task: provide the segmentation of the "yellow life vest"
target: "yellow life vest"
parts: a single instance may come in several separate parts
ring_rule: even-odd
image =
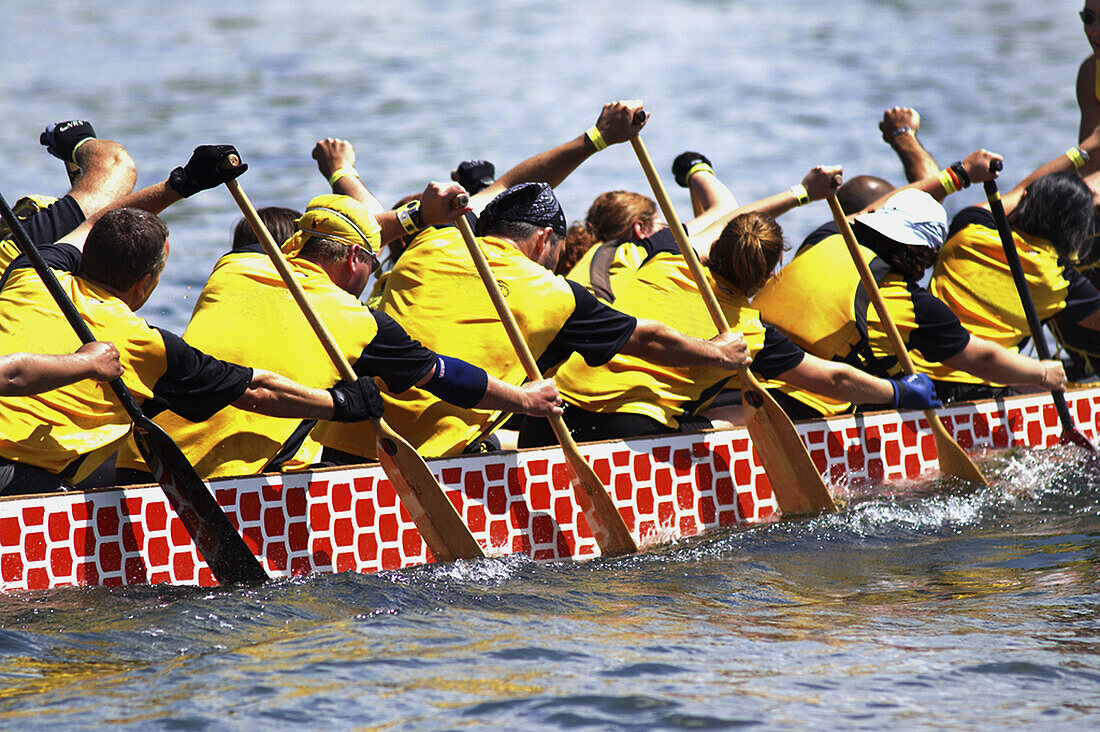
[[[884,378],[901,372],[880,319],[864,288],[841,235],[833,234],[799,253],[757,293],[752,302],[764,321],[773,324],[809,353],[824,359],[844,362]],[[860,246],[860,251],[868,263],[888,309],[904,340],[916,327],[914,307],[905,281],[868,248]],[[853,406],[774,380],[764,384],[775,387],[828,416],[849,411]]]
[[[930,292],[948,305],[971,334],[1014,351],[1029,334],[1026,317],[1004,254],[998,230],[974,223],[966,226],[949,238],[938,258],[929,287]],[[1014,231],[1013,235],[1026,279],[1040,319],[1045,321],[1065,308],[1069,285],[1053,245],[1046,240]],[[970,383],[984,383],[977,377],[936,364],[929,364],[918,357],[913,360],[917,368],[940,380]]]
[[[389,275],[379,310],[393,317],[415,339],[434,352],[467,360],[503,381],[520,385],[526,377],[458,230],[454,228],[428,229],[420,233],[403,253]],[[528,258],[507,240],[482,236],[479,243],[536,360],[552,342],[577,305],[569,283]],[[456,455],[482,435],[500,413],[464,409],[442,401],[424,389],[412,388],[396,396],[383,388],[386,421],[424,456]],[[314,432],[320,443],[358,456],[373,457],[373,444],[364,438],[364,425],[325,423]]]
[[[705,408],[736,373],[712,366],[677,367],[656,365],[640,358],[619,353],[604,366],[591,367],[577,354],[573,354],[554,376],[564,400],[588,411],[600,413],[629,413],[647,416],[673,429],[679,428],[679,419]],[[713,338],[718,333],[683,256],[660,252],[638,270],[634,279],[620,288],[615,302],[616,308],[637,318],[658,320],[683,333],[705,339]],[[746,298],[722,278],[716,278],[706,269],[707,277],[732,330],[742,332],[753,356],[764,345],[765,331],[758,315]]]
[[[131,420],[107,383],[85,380],[33,396],[0,398],[0,456],[66,476],[72,484],[81,481],[106,459],[130,433]],[[125,383],[139,403],[151,397],[154,385],[167,369],[165,346],[160,333],[131,311],[128,305],[103,289],[66,272],[55,272],[60,284],[97,339],[113,342],[120,354]],[[0,295],[0,353],[27,352],[69,354],[82,344],[33,268],[15,269]]]
[[[612,241],[594,244],[574,266],[566,276],[571,280],[580,284],[599,299],[609,304],[615,302],[617,291],[622,284],[630,281],[647,257],[647,250],[635,241],[616,242]]]
[[[219,259],[198,300],[183,339],[191,345],[212,356],[235,363],[276,372],[299,383],[318,388],[330,387],[339,379],[338,372],[266,254],[243,252],[228,254]],[[258,473],[302,422],[248,412],[230,405],[202,423],[193,423],[173,413],[165,411],[155,420],[178,444],[203,478]],[[354,364],[377,333],[377,323],[368,309],[354,296],[339,288],[319,265],[296,256],[288,260],[294,275],[347,359]],[[284,469],[304,468],[316,460],[321,445],[308,437],[297,454],[283,465]],[[147,469],[132,449],[120,453],[117,466]]]

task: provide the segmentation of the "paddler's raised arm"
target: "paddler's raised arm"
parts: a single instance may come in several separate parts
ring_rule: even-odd
[[[316,160],[320,173],[328,182],[332,189],[333,193],[346,195],[359,201],[375,216],[386,210],[361,180],[355,168],[356,157],[353,146],[349,141],[336,138],[326,138],[315,143],[311,156]]]
[[[702,256],[709,252],[711,245],[718,237],[727,224],[739,215],[752,212],[765,214],[775,218],[792,209],[810,202],[823,199],[838,187],[843,171],[843,166],[819,166],[811,169],[800,183],[782,192],[734,209],[715,219],[697,233],[690,232],[689,240],[695,250]]]
[[[477,214],[499,194],[512,187],[527,182],[544,182],[555,187],[592,155],[608,146],[624,142],[640,131],[645,124],[644,116],[637,114],[643,111],[643,103],[638,99],[605,104],[594,126],[567,142],[526,159],[500,176],[488,187],[471,198],[471,207]]]
[[[157,215],[171,205],[198,192],[216,187],[243,174],[248,168],[248,164],[240,163],[234,166],[229,164],[230,155],[240,159],[239,153],[233,145],[201,145],[195,148],[191,157],[185,165],[177,167],[162,181],[130,193],[116,200],[104,208],[99,214],[118,208],[135,208]],[[95,219],[84,223],[61,241],[81,247]]]
[[[731,190],[717,177],[710,161],[705,155],[692,151],[686,151],[675,158],[671,168],[677,185],[688,188],[690,192],[695,218],[684,223],[689,233],[703,230],[716,219],[737,208],[737,200]]]

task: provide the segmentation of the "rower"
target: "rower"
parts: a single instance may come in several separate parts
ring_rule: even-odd
[[[82,251],[67,243],[41,246],[41,254],[94,334],[117,345],[125,372],[123,379],[147,415],[166,409],[200,422],[230,404],[259,413],[286,417],[363,420],[381,414],[381,402],[370,378],[341,384],[327,390],[305,387],[276,374],[212,358],[167,331],[152,327],[134,313],[146,302],[158,282],[169,254],[168,227],[155,215],[132,207],[110,210],[91,227]],[[127,440],[132,423],[113,391],[99,383],[85,380],[40,394],[0,399],[0,490],[6,494],[42,492],[78,484]],[[0,295],[0,352],[27,351],[29,346],[57,353],[72,352],[79,340],[26,258],[21,256],[8,268]],[[201,146],[176,178],[191,193],[223,183],[244,172],[246,165],[225,171],[218,162],[237,152],[230,146]]]
[[[616,283],[629,281],[649,255],[641,242],[667,226],[658,215],[656,203],[649,196],[627,191],[609,191],[598,196],[589,209],[584,222],[571,226],[567,233],[563,255],[556,271],[581,284],[599,299],[610,304],[614,303]],[[684,224],[689,234],[700,231],[718,216],[726,213],[737,206],[736,198],[716,176],[709,160],[700,153],[689,151],[676,156],[672,168],[676,183],[691,190],[693,202],[698,203],[696,217]]]
[[[770,277],[786,247],[780,226],[767,214],[749,212],[733,217],[710,247],[705,273],[730,326],[743,333],[753,354],[752,370],[762,378],[781,378],[791,384],[841,400],[895,407],[926,409],[939,405],[929,378],[917,374],[893,382],[871,376],[845,364],[827,361],[805,353],[774,327],[763,324],[748,299]],[[598,440],[704,429],[717,426],[700,414],[734,375],[707,365],[660,366],[620,353],[604,366],[591,367],[574,354],[555,375],[567,406],[564,417],[577,440]],[[714,333],[714,321],[670,232],[666,229],[645,240],[650,254],[631,281],[623,284],[616,300],[617,307],[636,317],[660,317],[683,332],[705,338]],[[523,447],[553,444],[555,438],[543,421],[524,419],[518,443]],[[825,189],[835,170],[819,169]],[[731,424],[743,423],[743,418],[725,414]]]
[[[1001,198],[1040,321],[1049,321],[1056,338],[1084,361],[1100,354],[1100,291],[1075,267],[1089,257],[1096,233],[1093,192],[1080,176],[1095,172],[1100,154],[1100,130],[1095,130],[1083,143],[1036,169]],[[928,289],[947,304],[972,334],[1016,352],[1030,336],[1030,331],[988,202],[961,210],[952,221],[950,236],[939,257]],[[950,370],[931,369],[932,375],[947,398],[972,398],[983,391],[973,384],[974,379]]]
[[[312,199],[282,248],[290,267],[321,318],[361,378],[379,377],[394,394],[419,386],[460,412],[473,408],[499,409],[544,415],[561,412],[557,390],[549,380],[521,387],[502,383],[472,364],[433,351],[412,340],[395,320],[362,304],[358,299],[376,264],[380,227],[365,205],[346,195],[326,194]],[[339,376],[335,366],[267,256],[258,248],[233,251],[220,258],[197,301],[183,339],[191,345],[224,359],[270,369],[311,386],[331,385]],[[156,420],[177,443],[203,477],[255,474],[263,469],[302,469],[319,461],[320,445],[309,435],[314,424],[251,413],[229,407],[199,425],[167,412]],[[433,223],[452,221],[463,209],[452,209],[449,202],[462,188],[432,183],[421,194],[422,209]],[[121,452],[117,465],[128,470],[145,469],[135,450]]]
[[[505,190],[485,207],[477,221],[478,240],[542,372],[558,365],[574,352],[594,365],[604,364],[620,351],[666,365],[695,363],[732,371],[748,363],[747,347],[740,335],[728,334],[709,341],[684,335],[656,321],[640,321],[600,302],[580,285],[552,274],[567,226],[564,214],[548,183],[525,183]],[[401,322],[413,337],[434,349],[462,355],[506,382],[521,383],[525,375],[486,291],[472,265],[469,252],[456,228],[423,228],[397,262],[382,297],[381,310]],[[400,395],[384,391],[389,423],[425,456],[455,455],[484,438],[495,428],[497,414],[456,409],[428,392],[415,389]],[[359,431],[340,425],[326,425],[317,437],[327,446],[360,457],[372,447]],[[623,126],[628,126],[634,111],[625,109]]]
[[[109,381],[119,377],[123,374],[118,352],[112,343],[97,342],[83,345],[72,354],[56,354],[18,353],[0,356],[0,396],[26,396],[52,390],[86,379],[98,381]]]
[[[894,193],[875,210],[855,215],[852,228],[894,320],[920,372],[941,363],[989,382],[1059,388],[1065,383],[1064,369],[1059,361],[1035,361],[983,339],[972,337],[949,308],[917,283],[934,260],[947,232],[946,213],[939,202],[955,189],[946,189],[939,176],[932,176]],[[808,352],[825,359],[846,362],[872,374],[888,378],[901,372],[884,328],[861,285],[858,273],[834,222],[817,229],[792,260],[760,290],[753,302],[765,320],[774,324]],[[781,391],[805,409],[800,416],[831,415],[847,412],[852,405],[809,393],[790,384],[777,384]],[[980,149],[958,164],[975,183],[992,178],[988,163],[1000,157]]]

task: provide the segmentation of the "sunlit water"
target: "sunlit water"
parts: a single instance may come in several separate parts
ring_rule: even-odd
[[[1092,470],[1060,452],[990,455],[994,486],[977,492],[935,483],[857,488],[852,506],[836,516],[709,535],[627,559],[543,565],[515,557],[379,574],[316,577],[237,591],[154,588],[66,590],[0,598],[0,720],[9,727],[90,727],[104,723],[181,728],[273,726],[439,728],[479,726],[632,728],[811,727],[1095,727],[1100,693],[1097,630],[1100,519]],[[1074,2],[825,1],[376,3],[266,2],[115,3],[65,0],[46,7],[6,2],[4,18],[0,193],[63,192],[64,171],[36,142],[47,122],[81,116],[132,151],[142,186],[160,180],[200,142],[233,142],[252,168],[240,181],[257,205],[302,205],[326,187],[308,153],[317,139],[337,135],[355,143],[362,177],[385,204],[440,178],[462,159],[489,158],[499,170],[584,130],[606,100],[640,97],[653,115],[643,136],[661,171],[684,149],[704,151],[743,202],[786,189],[818,162],[902,181],[901,169],[876,129],[884,107],[914,105],[925,116],[921,137],[943,166],[980,146],[1006,155],[1005,189],[1076,141],[1075,70],[1086,51]],[[174,247],[164,280],[143,313],[156,324],[180,330],[238,214],[227,192],[214,189],[166,211]],[[580,218],[596,193],[613,188],[647,189],[628,145],[593,157],[558,189],[570,219]],[[829,217],[821,203],[790,213],[780,221],[794,241]],[[982,198],[973,188],[948,200],[949,213]],[[688,209],[682,190],[672,186],[677,205]]]

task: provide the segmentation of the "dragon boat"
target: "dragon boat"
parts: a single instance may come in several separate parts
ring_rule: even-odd
[[[73,586],[157,584],[212,586],[218,583],[158,485],[153,484],[0,499],[0,590],[13,592]],[[370,573],[434,562],[432,555],[379,465],[370,464],[297,472],[210,480],[212,493],[272,578],[350,571]],[[744,428],[582,444],[580,449],[607,487],[639,546],[653,546],[718,528],[772,521],[779,515],[772,489]],[[427,462],[488,557],[522,553],[536,560],[582,560],[599,556],[599,549],[574,497],[562,452],[555,447],[435,459]],[[795,424],[835,498],[844,500],[852,487],[931,476],[937,472],[936,444],[922,412],[872,412]],[[972,452],[1048,447],[1059,443],[1060,423],[1049,394],[950,405],[938,412],[960,446]],[[1083,433],[1092,441],[1100,430],[1100,385],[1068,392],[1069,407]]]

